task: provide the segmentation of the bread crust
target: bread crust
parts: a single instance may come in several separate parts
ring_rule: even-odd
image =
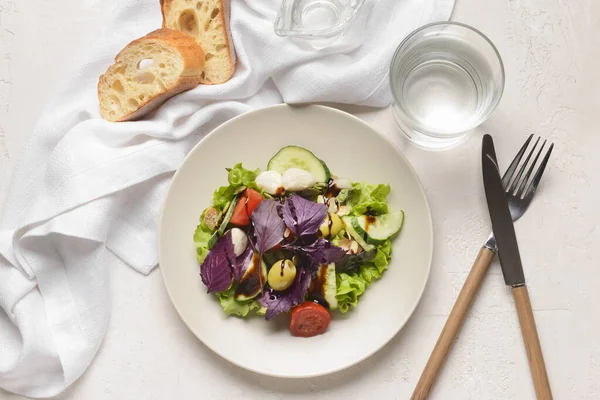
[[[229,0],[219,0],[223,12],[216,16],[221,22],[224,29],[226,44],[229,56],[230,72],[224,81],[207,81],[203,78],[200,83],[209,85],[220,84],[229,80],[233,75],[235,71],[236,59],[236,55],[229,25],[230,11]],[[167,14],[173,3],[180,0],[160,0],[162,19],[162,25],[163,29],[167,29]],[[201,47],[202,43],[198,42]]]
[[[158,107],[171,97],[184,91],[192,89],[201,83],[201,75],[204,70],[204,53],[200,45],[189,35],[179,31],[162,28],[154,31],[129,43],[125,48],[118,53],[114,59],[115,63],[119,61],[126,49],[131,46],[142,45],[149,41],[156,40],[161,41],[174,48],[179,52],[183,60],[183,70],[177,81],[163,92],[156,95],[146,100],[140,105],[138,109],[116,119],[104,114],[101,106],[101,112],[104,119],[114,122],[118,122],[134,120],[139,118]],[[102,85],[107,83],[107,76],[111,69],[116,64],[112,64],[103,75],[100,76],[98,83],[98,93],[99,101],[102,102],[100,89]]]

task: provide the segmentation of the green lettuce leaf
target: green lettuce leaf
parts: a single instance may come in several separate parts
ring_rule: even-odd
[[[221,210],[234,198],[236,191],[242,187],[249,187],[262,192],[256,184],[255,180],[260,171],[259,169],[254,170],[250,170],[243,168],[242,163],[238,163],[232,168],[228,168],[228,186],[220,186],[213,194],[213,206]]]
[[[350,193],[351,189],[350,189],[344,188],[346,189],[342,189],[340,192],[336,197],[339,203],[340,204],[344,204],[347,202],[349,193]]]
[[[213,206],[222,211],[228,203],[234,199],[235,193],[238,188],[237,186],[233,186],[222,186],[217,189],[213,194]]]
[[[208,254],[210,249],[209,242],[215,231],[210,229],[204,222],[205,209],[200,217],[200,224],[198,225],[194,234],[194,242],[196,249],[196,258],[201,265]]]
[[[363,215],[368,213],[376,215],[384,214],[389,212],[389,207],[387,203],[387,197],[391,190],[390,185],[378,184],[380,185],[373,185],[360,182],[355,182],[352,187],[348,192],[345,202],[348,205],[352,207],[351,214],[354,215]]]
[[[260,315],[265,315],[266,311],[266,308],[261,306],[257,300],[253,300],[241,302],[234,299],[235,288],[232,286],[226,291],[218,293],[218,298],[221,305],[224,311],[228,315],[232,315],[240,317],[246,317],[250,311],[255,310],[256,313]]]
[[[358,297],[363,294],[366,288],[366,282],[359,276],[355,274],[349,275],[345,273],[336,274],[336,283],[337,289],[336,294],[336,298],[338,302],[338,309],[343,313],[349,311],[351,307],[355,307],[358,302]]]
[[[338,307],[340,311],[344,313],[355,307],[358,303],[359,298],[373,281],[380,278],[389,265],[391,258],[391,241],[389,239],[377,248],[375,257],[369,262],[363,264],[358,272],[349,274],[345,273],[340,273],[336,275],[336,298],[338,301]]]

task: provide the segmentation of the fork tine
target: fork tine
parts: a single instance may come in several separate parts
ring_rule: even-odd
[[[528,186],[526,191],[522,198],[529,197],[527,196],[532,196],[535,192],[543,174],[548,161],[552,152],[554,145],[552,142],[533,179]]]
[[[518,165],[528,146],[530,142],[534,135],[530,133],[530,135],[513,160],[503,176],[502,183],[504,188],[508,188],[511,179]]]
[[[521,179],[521,177],[528,163],[540,140],[540,137],[538,137],[533,147],[529,153],[528,154],[524,162],[518,172],[516,177],[512,182],[510,186],[511,187],[506,190],[507,193],[514,193],[516,188],[517,188]]]
[[[541,146],[523,179],[520,185],[515,194],[516,195],[520,197],[524,192],[525,187],[526,187],[529,182],[531,175],[544,148],[547,142],[545,139]]]

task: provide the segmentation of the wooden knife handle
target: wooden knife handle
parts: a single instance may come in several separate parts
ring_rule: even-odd
[[[427,398],[432,387],[447,356],[455,338],[462,324],[492,260],[496,254],[483,246],[473,265],[440,335],[414,391],[410,400],[423,400]]]
[[[552,400],[552,396],[544,360],[540,344],[528,291],[526,286],[520,286],[512,289],[526,351],[536,394],[537,400]]]

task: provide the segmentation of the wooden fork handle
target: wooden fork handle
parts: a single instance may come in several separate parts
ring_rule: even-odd
[[[527,287],[524,285],[512,289],[522,333],[535,390],[537,399],[540,400],[552,400],[552,396],[546,369],[541,347],[537,331],[532,308],[528,292]]]
[[[483,246],[473,265],[441,333],[422,374],[412,395],[411,400],[423,400],[427,398],[432,387],[447,356],[455,338],[461,326],[485,275],[491,262],[496,254]]]

